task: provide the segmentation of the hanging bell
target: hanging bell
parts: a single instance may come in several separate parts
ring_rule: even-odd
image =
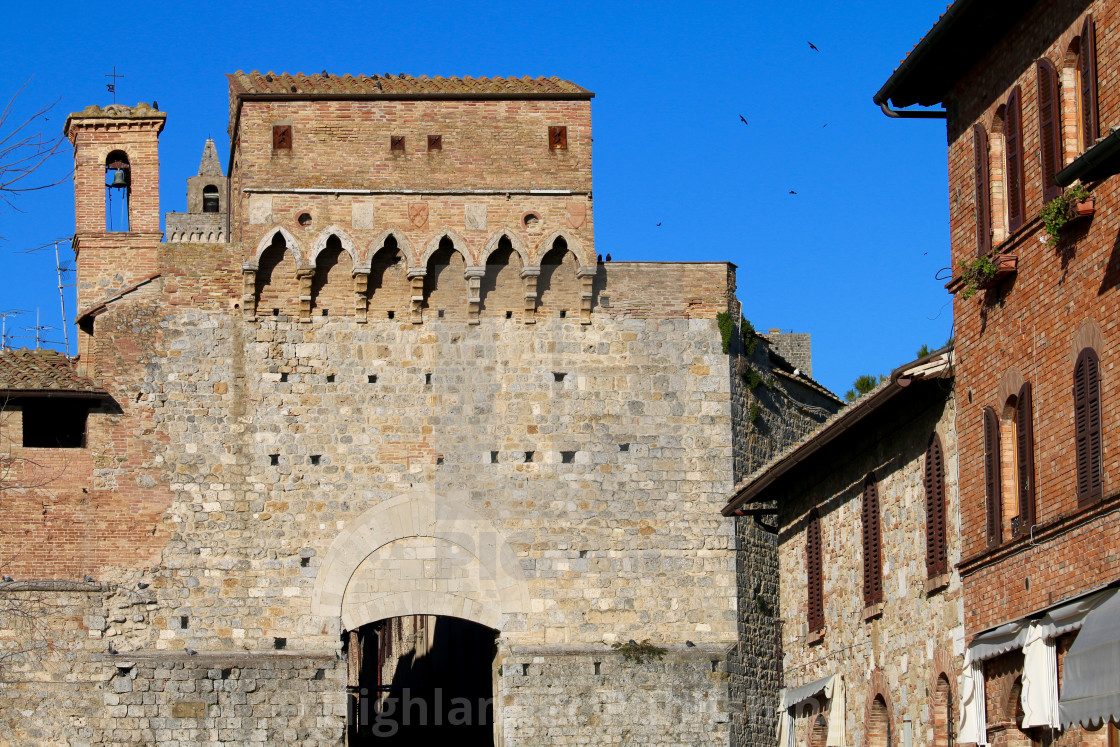
[[[123,169],[115,169],[113,175],[112,180],[109,186],[113,188],[123,189],[129,186],[128,176]]]

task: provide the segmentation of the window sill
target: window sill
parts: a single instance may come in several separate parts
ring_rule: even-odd
[[[944,589],[949,585],[949,573],[943,573],[926,579],[924,586],[925,594],[931,596]]]
[[[824,628],[823,628],[809,632],[806,637],[806,645],[818,645],[822,643],[824,638]]]
[[[879,618],[882,616],[884,608],[884,604],[882,601],[865,606],[862,611],[861,616],[864,622]]]

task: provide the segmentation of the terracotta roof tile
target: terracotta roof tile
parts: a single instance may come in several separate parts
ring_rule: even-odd
[[[344,96],[348,95],[398,97],[451,96],[465,98],[541,97],[590,98],[593,93],[571,82],[554,77],[493,77],[438,77],[399,75],[334,75],[326,72],[313,74],[263,73],[255,70],[247,73],[240,70],[228,76],[232,95],[274,95],[280,97],[297,97],[311,94]]]
[[[103,395],[107,392],[89,378],[79,376],[66,356],[54,350],[21,348],[0,350],[0,392],[12,393],[23,392],[61,392]]]

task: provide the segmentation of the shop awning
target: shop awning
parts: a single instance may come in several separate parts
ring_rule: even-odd
[[[811,697],[823,692],[836,675],[832,675],[793,689],[783,691],[782,696],[782,707],[786,709],[792,708],[800,704]]]
[[[1106,721],[1113,720],[1120,722],[1120,594],[1115,594],[1089,612],[1079,633],[1065,658],[1059,705],[1062,726],[1067,729],[1079,724],[1086,727],[1095,727]]]
[[[972,653],[972,661],[982,661],[1021,648],[1026,639],[1029,623],[1028,621],[1016,621],[1005,624],[981,634],[975,638],[969,647]]]

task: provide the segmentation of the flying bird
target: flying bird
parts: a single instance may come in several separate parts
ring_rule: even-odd
[[[819,52],[820,50],[811,42],[807,42],[809,47],[814,51],[815,51]]]
[[[822,128],[826,128],[828,127],[828,123],[825,123],[822,127]]]
[[[660,227],[662,224],[663,223],[659,222],[655,225],[658,227]]]
[[[746,125],[746,124],[750,124],[748,122],[743,115],[738,115],[740,116],[740,120]]]
[[[791,195],[797,195],[798,193],[794,190],[790,190],[789,193]]]

